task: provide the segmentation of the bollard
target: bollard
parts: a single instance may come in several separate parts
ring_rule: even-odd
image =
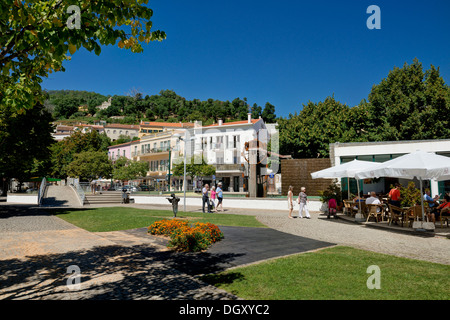
[[[174,218],[176,218],[176,215],[178,211],[178,203],[180,200],[180,198],[176,197],[175,194],[172,193],[170,198],[166,198],[172,205],[173,212],[174,214]]]

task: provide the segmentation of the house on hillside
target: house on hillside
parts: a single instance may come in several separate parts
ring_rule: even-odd
[[[109,138],[113,141],[117,140],[121,136],[126,136],[131,138],[132,139],[139,136],[140,125],[136,125],[116,124],[108,124],[104,126],[104,131]]]

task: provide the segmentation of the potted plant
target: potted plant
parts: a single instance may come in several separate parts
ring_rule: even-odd
[[[319,193],[321,202],[325,204],[326,205],[328,205],[328,201],[332,198],[336,198],[337,207],[337,211],[342,211],[343,204],[342,199],[342,194],[340,188],[337,184],[338,183],[334,181],[324,190],[320,190]]]
[[[421,195],[422,197],[420,190],[415,187],[415,183],[411,181],[410,181],[407,186],[408,187],[403,187],[403,186],[400,188],[401,204],[402,207],[410,207],[421,204]]]

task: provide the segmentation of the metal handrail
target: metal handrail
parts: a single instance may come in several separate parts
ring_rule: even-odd
[[[85,198],[85,193],[83,189],[81,187],[79,183],[75,178],[73,182],[73,183],[70,184],[70,186],[75,192],[76,193],[79,200],[82,206],[83,204],[84,206]]]
[[[47,186],[47,182],[45,177],[44,177],[41,182],[41,184],[39,188],[38,197],[38,204],[40,207],[42,203],[42,199],[44,198],[45,191]]]

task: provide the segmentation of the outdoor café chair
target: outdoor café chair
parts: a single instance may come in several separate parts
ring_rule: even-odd
[[[353,217],[357,212],[357,210],[355,211],[352,205],[353,204],[352,201],[347,200],[343,200],[345,210],[347,215],[349,215]]]
[[[440,219],[441,227],[442,229],[444,220],[447,221],[447,227],[449,227],[450,214],[450,210],[444,210],[448,208],[445,208],[441,210]]]
[[[391,225],[391,224],[394,220],[397,221],[401,220],[401,227],[403,227],[404,219],[406,214],[406,210],[393,205],[389,204],[389,225]]]
[[[381,216],[381,220],[383,221],[383,214],[382,210],[383,210],[382,206],[377,204],[368,204],[366,205],[368,209],[367,212],[367,218],[366,222],[368,222],[370,218],[370,217],[374,217],[376,222],[378,222],[378,216]]]
[[[419,205],[415,205],[407,210],[405,213],[405,223],[406,221],[408,227],[408,225],[412,226],[414,221],[418,221],[422,220],[422,207]]]

